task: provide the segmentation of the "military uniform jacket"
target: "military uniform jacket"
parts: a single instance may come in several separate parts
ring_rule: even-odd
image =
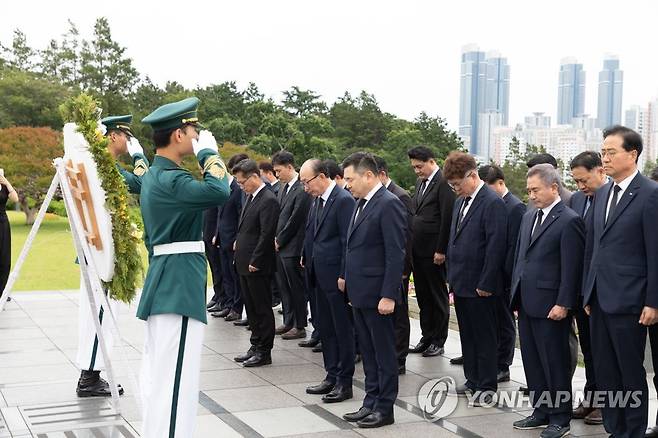
[[[132,157],[134,169],[133,172],[129,172],[117,163],[117,168],[127,185],[130,193],[136,194],[140,194],[141,190],[141,180],[144,174],[148,171],[149,163],[146,157],[142,153],[137,153]]]
[[[203,168],[203,181],[198,181],[186,170],[167,158],[156,155],[153,164],[147,173],[142,177],[141,208],[145,232],[145,242],[149,255],[149,266],[137,313],[138,318],[147,320],[150,315],[163,314],[177,314],[196,319],[206,324],[205,300],[207,269],[205,253],[188,253],[153,256],[153,247],[162,244],[187,241],[198,241],[202,240],[203,214],[205,209],[222,204],[228,199],[230,192],[225,166],[218,155],[210,149],[204,149],[198,153],[198,158]]]

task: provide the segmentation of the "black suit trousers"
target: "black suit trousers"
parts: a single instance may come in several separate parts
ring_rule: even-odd
[[[396,349],[398,364],[401,365],[405,364],[408,353],[410,341],[410,323],[408,311],[408,302],[409,278],[403,280],[402,285],[402,298],[400,302],[396,303],[394,313],[394,324]]]
[[[284,325],[288,327],[305,328],[307,324],[307,309],[305,296],[305,290],[303,274],[303,270],[300,265],[300,257],[283,257],[277,254],[277,269],[276,276],[280,292],[283,312],[283,319]]]
[[[455,296],[455,309],[458,320],[463,360],[463,367],[467,386],[474,391],[496,391],[497,387],[497,317],[497,296],[467,298]]]
[[[386,415],[393,414],[393,406],[398,394],[398,370],[394,337],[394,315],[380,315],[376,309],[353,308],[353,312],[356,332],[359,340],[365,376],[365,389],[366,395],[363,402],[363,406]]]
[[[572,410],[570,361],[571,357],[569,346],[569,339],[572,319],[568,316],[561,320],[557,321],[546,318],[536,318],[528,316],[521,306],[519,313],[519,332],[522,356],[528,387],[530,391],[531,403],[535,408],[533,415],[539,418],[548,420],[550,424],[556,424],[560,426],[566,426],[570,424]],[[541,396],[546,393],[550,395],[549,399]],[[558,391],[562,394],[567,394],[566,401],[564,396],[559,396]]]
[[[273,347],[275,333],[275,322],[273,312],[271,306],[271,275],[240,275],[240,282],[249,325],[251,329],[251,340],[252,349],[268,355]]]
[[[510,306],[510,293],[509,290],[497,297],[497,322],[498,344],[498,371],[508,371],[513,361],[515,349],[516,337],[516,324],[514,316]]]
[[[221,306],[224,308],[229,308],[241,315],[243,310],[243,304],[239,277],[235,268],[233,251],[225,248],[220,248],[220,256],[222,272],[222,276],[224,288],[224,292],[226,297],[225,305]]]
[[[210,268],[214,292],[213,299],[220,304],[222,308],[226,307],[225,304],[227,296],[224,292],[224,288],[222,276],[221,265],[220,249],[210,242],[204,241],[205,252]]]
[[[643,437],[648,421],[648,388],[645,369],[643,365],[647,331],[646,327],[638,323],[640,314],[608,314],[601,309],[595,297],[589,301],[591,307],[590,324],[593,358],[597,380],[597,391],[623,391],[624,395],[640,390],[641,406],[615,407],[606,402],[602,410],[605,431],[619,437]]]
[[[449,318],[450,314],[449,309],[449,302],[445,276],[445,267],[434,264],[432,258],[414,256],[413,262],[414,268],[414,282],[416,294],[420,312],[420,323],[422,334],[422,340],[429,342],[434,343],[442,347],[447,339]]]

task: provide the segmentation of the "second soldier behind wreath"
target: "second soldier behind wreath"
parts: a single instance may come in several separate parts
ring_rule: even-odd
[[[279,211],[277,199],[273,192],[267,189],[260,176],[258,165],[254,160],[248,159],[236,164],[232,171],[237,182],[247,195],[239,221],[234,254],[236,270],[239,276],[242,295],[251,332],[251,346],[245,354],[235,357],[235,362],[240,362],[246,367],[255,367],[271,364],[271,354],[275,333],[275,323],[271,305],[271,279],[276,269],[275,251],[274,242]]]
[[[374,428],[392,424],[394,420],[393,408],[398,392],[398,367],[393,312],[402,299],[402,276],[404,268],[408,218],[405,208],[401,201],[380,182],[378,168],[374,157],[370,154],[354,153],[343,162],[345,179],[352,192],[359,200],[351,218],[347,238],[345,269],[345,291],[352,307],[355,327],[361,351],[365,375],[365,396],[362,406],[358,411],[344,415],[344,420],[357,422],[358,427]]]
[[[459,327],[466,382],[457,388],[457,393],[480,392],[473,402],[476,406],[489,403],[497,387],[497,297],[504,293],[504,265],[507,246],[507,212],[503,200],[479,178],[476,161],[473,156],[462,152],[452,152],[447,158],[444,165],[444,175],[459,197],[455,204],[452,217],[450,235],[446,257],[449,284],[454,293],[455,306]]]

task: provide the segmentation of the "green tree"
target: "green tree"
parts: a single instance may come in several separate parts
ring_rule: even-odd
[[[330,111],[330,119],[335,130],[335,134],[343,149],[342,153],[355,150],[381,147],[389,131],[395,117],[381,111],[374,96],[363,91],[355,99],[347,92],[335,102]]]
[[[69,89],[55,81],[46,79],[34,73],[16,70],[6,70],[0,73],[0,123],[0,127],[16,126],[48,126],[54,129],[62,129],[62,120],[58,108],[59,104],[67,98],[71,93]]]
[[[294,116],[300,117],[312,114],[326,114],[327,110],[326,104],[320,100],[321,96],[313,91],[311,90],[302,90],[297,86],[293,86],[288,90],[283,92],[284,97],[282,105],[284,109]]]
[[[30,71],[34,68],[34,58],[36,54],[34,50],[28,45],[26,35],[19,29],[15,29],[13,37],[12,44],[10,51],[11,57],[9,63],[9,67],[16,69]]]
[[[52,39],[46,49],[40,51],[41,59],[39,63],[39,68],[42,73],[58,80],[64,84],[70,86],[77,86],[80,71],[80,40],[78,30],[74,23],[69,20],[69,29],[62,37],[61,41]]]
[[[126,49],[113,40],[108,20],[104,18],[98,18],[94,27],[94,36],[92,41],[83,41],[80,57],[80,78],[83,89],[91,94],[100,101],[104,115],[125,112],[128,108],[126,96],[131,92],[138,79],[138,73],[132,64],[132,59],[125,55]]]
[[[520,141],[514,136],[509,146],[509,151],[501,168],[505,176],[505,181],[509,190],[523,201],[527,203],[526,176],[528,169],[526,163],[531,156],[538,153],[545,153],[546,151],[543,145],[526,145],[525,152],[521,152]]]

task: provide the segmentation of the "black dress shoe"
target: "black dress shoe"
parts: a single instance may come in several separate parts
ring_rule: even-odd
[[[400,364],[398,367],[398,375],[402,375],[406,374],[406,368],[405,364]]]
[[[332,390],[332,391],[322,397],[322,401],[325,403],[336,403],[344,401],[353,398],[353,392],[351,387],[348,388],[341,386],[336,385]]]
[[[306,393],[315,395],[320,394],[327,394],[331,392],[334,388],[335,384],[327,380],[323,380],[320,384],[307,387],[306,389]]]
[[[319,353],[321,353],[323,351],[321,341],[319,344],[312,348],[312,352]]]
[[[497,375],[497,382],[499,383],[506,382],[510,381],[510,374],[509,370],[505,371],[499,371]]]
[[[654,426],[654,427],[647,428],[645,435],[646,438],[650,438],[648,437],[654,438],[658,437],[658,426]]]
[[[223,310],[219,303],[218,303],[213,306],[208,308],[207,307],[207,311],[211,313],[216,312],[220,312]]]
[[[361,407],[358,411],[344,414],[342,418],[347,421],[350,422],[356,422],[361,420],[366,417],[372,413],[371,409],[365,407]]]
[[[230,310],[230,312],[225,316],[224,320],[228,322],[236,321],[241,319],[241,315],[234,311],[235,310]]]
[[[100,377],[100,371],[82,371],[78,383],[76,390],[78,397],[111,397],[111,393],[108,382]],[[121,385],[116,385],[120,396],[125,392]]]
[[[225,317],[230,313],[230,309],[226,308],[225,309],[221,309],[218,311],[211,310],[215,308],[214,307],[210,309],[207,310],[210,312],[212,317],[220,318],[224,318]]]
[[[234,357],[234,361],[238,362],[239,363],[244,362],[250,359],[254,354],[255,353],[251,350],[250,350],[245,353],[245,354]]]
[[[247,319],[241,319],[236,321],[235,321],[232,323],[236,326],[248,326],[249,324]]]
[[[459,395],[464,395],[473,393],[473,390],[465,384],[462,384],[455,387],[455,393]]]
[[[358,421],[357,424],[360,428],[376,428],[384,426],[394,424],[394,417],[393,413],[385,416],[379,412],[376,411],[371,413],[363,419]]]
[[[548,419],[540,419],[532,415],[523,419],[513,422],[513,428],[522,430],[526,430],[542,428],[546,428],[548,425]]]
[[[570,434],[570,426],[560,426],[555,424],[551,424],[540,434],[540,438],[560,438]]]
[[[463,356],[458,356],[460,357],[457,357],[450,359],[450,364],[453,365],[463,365]]]
[[[312,348],[316,346],[320,343],[319,339],[315,339],[311,338],[310,339],[298,342],[298,346],[308,348]]]
[[[271,354],[256,353],[247,360],[243,362],[243,367],[258,367],[271,364],[272,363]]]
[[[211,299],[208,303],[207,302],[206,308],[209,309],[216,305],[217,303],[216,301]]]
[[[439,346],[435,344],[431,344],[422,354],[423,357],[431,357],[438,356],[444,353],[444,348]]]
[[[428,342],[422,340],[418,342],[415,347],[409,348],[408,352],[411,353],[423,353],[431,344]]]

